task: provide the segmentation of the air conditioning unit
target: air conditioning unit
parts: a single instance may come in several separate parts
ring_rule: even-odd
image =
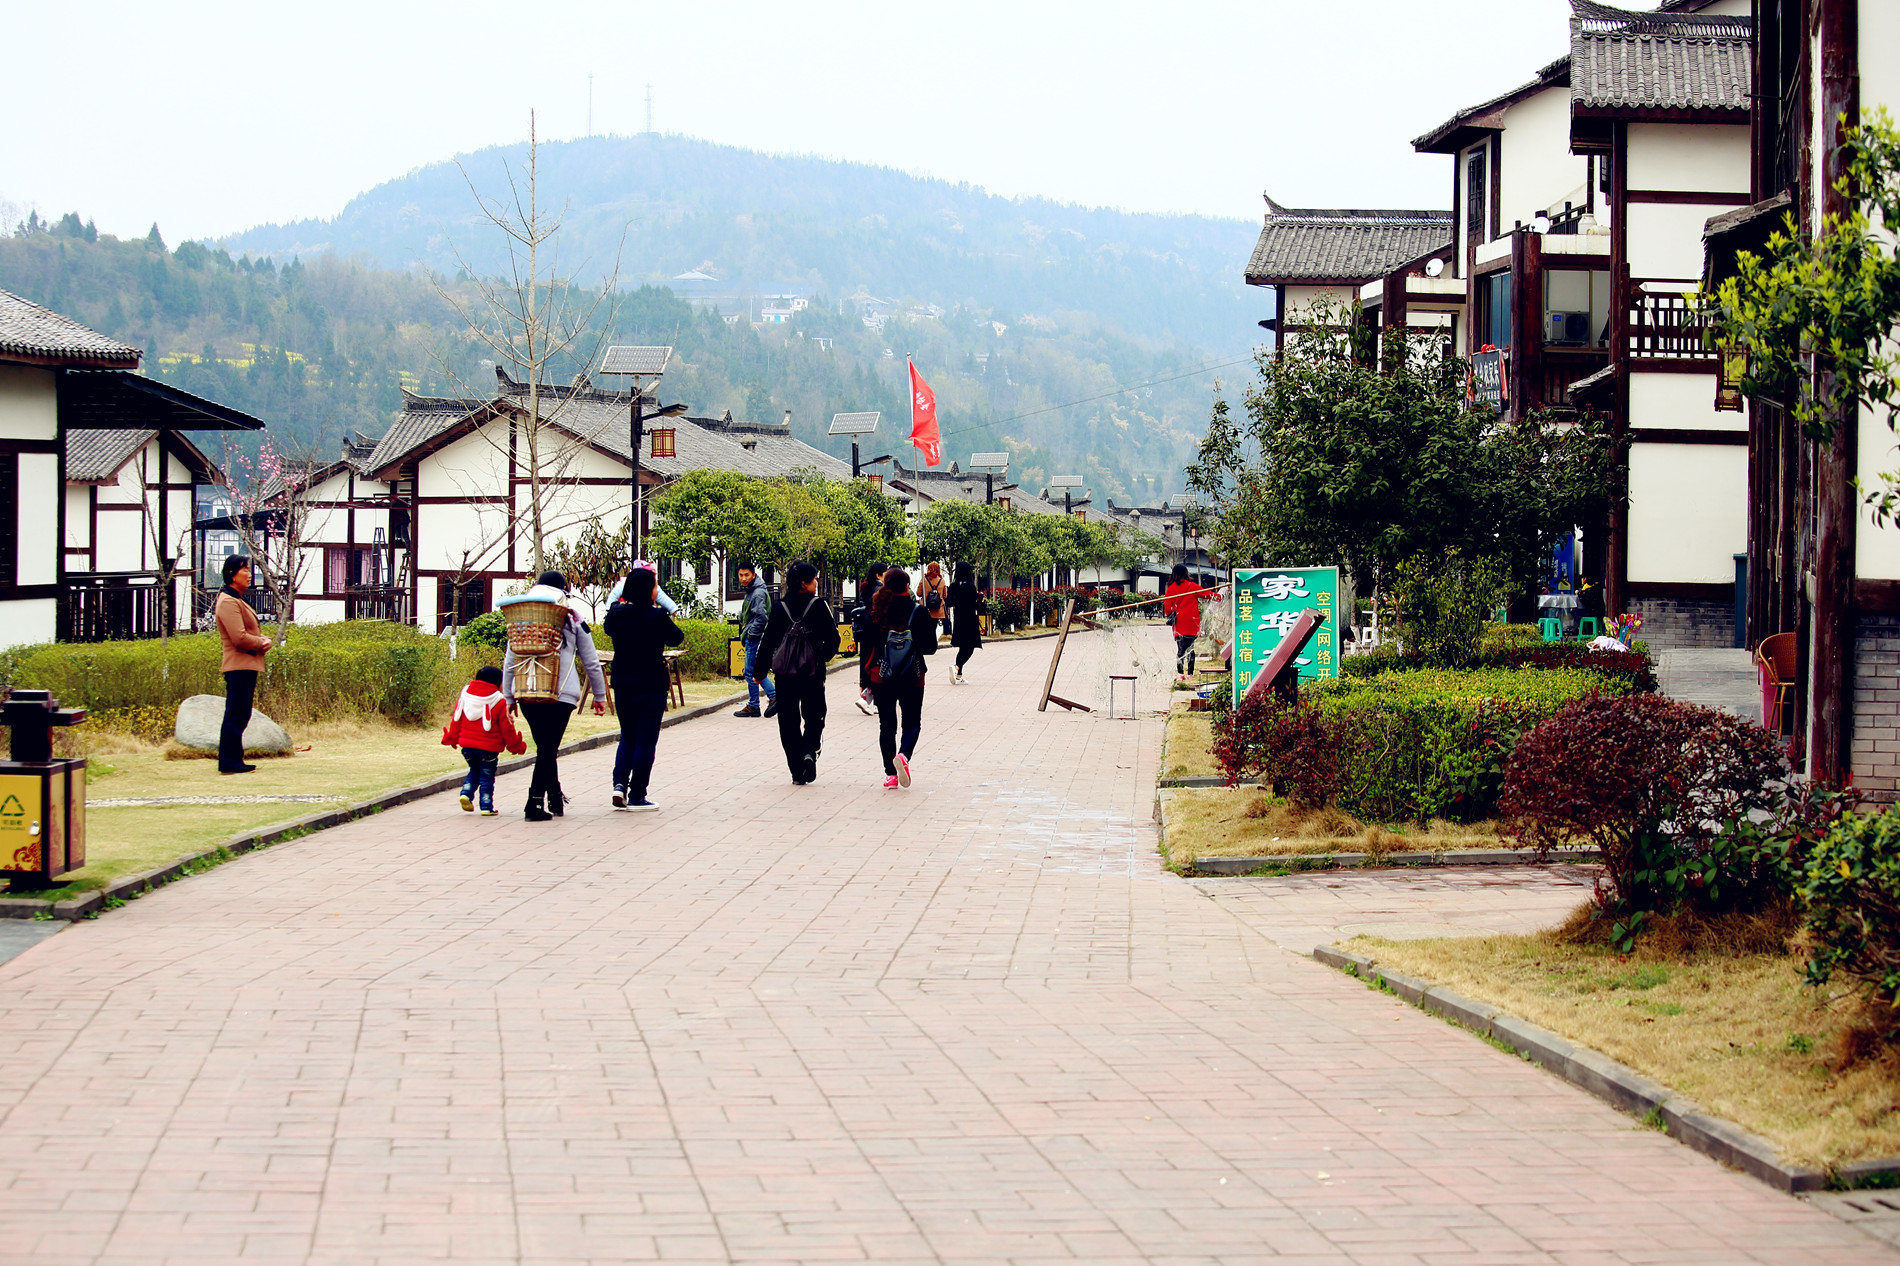
[[[1590,317],[1588,312],[1549,312],[1547,316],[1545,340],[1547,346],[1573,346],[1580,347],[1588,345]]]

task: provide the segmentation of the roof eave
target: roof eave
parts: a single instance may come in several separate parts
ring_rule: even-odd
[[[142,356],[136,353],[127,357],[110,357],[99,355],[30,353],[0,349],[0,363],[18,364],[32,367],[137,370]]]

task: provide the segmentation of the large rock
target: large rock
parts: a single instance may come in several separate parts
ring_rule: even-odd
[[[183,747],[215,752],[218,748],[226,701],[222,696],[203,694],[189,697],[179,705],[175,727],[175,739]],[[264,714],[254,710],[244,733],[244,747],[247,752],[282,754],[292,751],[291,738],[284,729]]]

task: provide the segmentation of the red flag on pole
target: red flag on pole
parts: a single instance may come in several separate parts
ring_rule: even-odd
[[[941,439],[937,419],[934,392],[911,363],[908,367],[910,377],[912,426],[910,437],[912,444],[921,450],[925,465],[934,466],[941,462]]]

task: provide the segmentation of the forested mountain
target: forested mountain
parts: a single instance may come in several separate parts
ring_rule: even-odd
[[[771,422],[790,409],[798,435],[843,456],[849,445],[822,436],[832,412],[881,408],[888,419],[865,456],[905,449],[907,353],[937,389],[947,460],[1002,446],[1014,454],[1012,476],[1033,484],[1053,473],[1085,473],[1098,494],[1151,496],[1173,492],[1205,422],[1212,376],[1196,370],[1245,355],[1257,305],[1239,283],[1252,230],[1246,223],[1134,215],[1016,200],[864,166],[770,157],[673,138],[639,137],[542,146],[539,196],[567,207],[558,256],[574,287],[597,286],[619,247],[621,287],[597,311],[594,331],[608,342],[671,343],[677,350],[660,392],[700,413]],[[504,251],[455,166],[444,163],[362,194],[334,221],[261,228],[216,246],[187,242],[169,251],[158,233],[125,241],[98,234],[75,214],[0,238],[0,285],[147,349],[147,371],[264,418],[288,449],[327,457],[348,428],[379,436],[399,403],[399,388],[457,394],[493,383],[485,352],[441,292],[471,293],[456,256],[481,274],[502,270]],[[749,309],[728,313],[690,304],[663,283],[702,268],[727,296],[798,291],[811,301],[783,324],[752,325]],[[462,161],[484,192],[525,153],[492,149]],[[870,294],[893,304],[881,330],[865,325],[851,300]]]

